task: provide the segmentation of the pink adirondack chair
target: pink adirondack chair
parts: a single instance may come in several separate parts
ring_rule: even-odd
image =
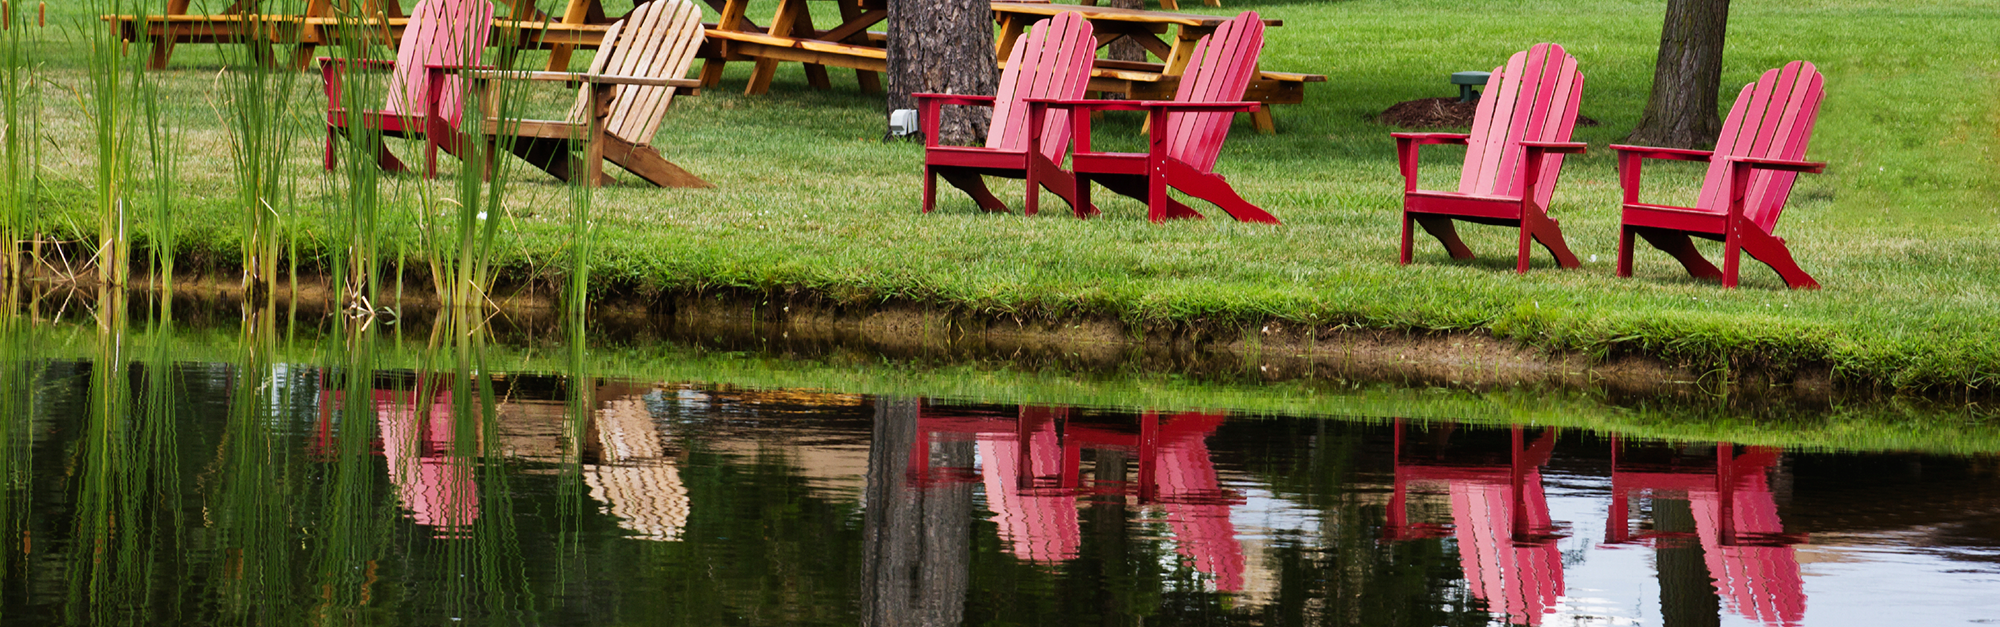
[[[1798,172],[1821,173],[1825,163],[1802,161],[1824,92],[1822,76],[1811,63],[1795,61],[1764,73],[1758,81],[1743,87],[1725,122],[1715,150],[1708,151],[1614,145],[1619,154],[1620,178],[1623,189],[1623,209],[1617,276],[1631,277],[1633,241],[1635,234],[1678,260],[1693,277],[1720,280],[1726,288],[1738,285],[1740,253],[1747,253],[1774,269],[1792,289],[1815,289],[1821,286],[1798,266],[1784,241],[1772,234]],[[1641,165],[1645,159],[1704,161],[1711,163],[1696,207],[1690,208],[1639,203]],[[1723,267],[1720,271],[1697,251],[1689,236],[1724,241]]]
[[[1095,211],[1076,202],[1072,177],[1060,167],[1069,142],[1069,125],[1064,113],[1053,113],[1041,122],[1040,142],[1030,142],[1028,98],[1081,99],[1088,84],[1096,45],[1091,24],[1078,13],[1067,12],[1036,25],[1027,36],[1016,40],[1000,80],[996,96],[917,94],[926,141],[922,211],[929,214],[935,207],[935,182],[940,177],[968,194],[985,211],[1008,211],[1007,207],[988,190],[982,175],[1026,179],[1025,214],[1032,215],[1038,211],[1038,190],[1045,186],[1083,213]],[[940,146],[937,142],[940,109],[945,105],[985,105],[994,107],[987,140],[983,147]]]
[[[330,171],[336,166],[336,140],[354,128],[401,137],[448,131],[458,127],[463,89],[457,76],[448,77],[440,92],[446,104],[442,119],[429,117],[424,111],[429,90],[427,65],[477,65],[490,34],[494,7],[488,0],[423,0],[412,10],[393,63],[364,62],[362,66],[389,70],[388,98],[381,110],[349,111],[344,100],[347,61],[343,59],[320,58],[323,84],[328,101],[324,167]],[[410,170],[384,146],[376,156],[383,169],[402,173]]]
[[[1258,111],[1259,103],[1241,101],[1250,80],[1256,76],[1265,25],[1257,12],[1244,12],[1198,42],[1172,101],[1030,100],[1031,142],[1038,138],[1039,120],[1053,110],[1069,116],[1075,148],[1072,160],[1078,217],[1088,217],[1090,183],[1097,181],[1112,191],[1147,202],[1150,221],[1203,217],[1201,213],[1168,195],[1168,186],[1216,205],[1240,221],[1277,224],[1279,219],[1243,199],[1222,176],[1212,171],[1235,113]],[[1099,110],[1135,110],[1148,112],[1149,147],[1146,153],[1092,152],[1090,145],[1090,113]]]
[[[1517,272],[1525,273],[1529,267],[1531,240],[1544,246],[1565,269],[1581,266],[1564,241],[1559,225],[1546,214],[1565,154],[1583,153],[1586,144],[1569,142],[1584,81],[1575,59],[1559,45],[1544,43],[1513,55],[1504,66],[1494,70],[1478,106],[1470,134],[1444,133],[1395,133],[1400,170],[1406,181],[1399,262],[1408,265],[1412,260],[1414,222],[1440,241],[1454,259],[1471,259],[1474,255],[1456,233],[1453,220],[1516,227],[1520,230]],[[1468,144],[1468,149],[1457,192],[1418,189],[1418,153],[1422,144]]]

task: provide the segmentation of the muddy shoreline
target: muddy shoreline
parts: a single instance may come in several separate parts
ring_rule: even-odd
[[[1706,372],[1646,355],[1598,355],[1547,351],[1483,332],[1432,332],[1301,325],[1277,320],[1251,324],[1203,322],[1133,325],[1115,319],[1081,316],[1050,320],[977,313],[918,303],[842,303],[816,294],[723,290],[698,293],[671,293],[606,299],[592,302],[591,334],[595,341],[627,345],[669,341],[708,348],[809,357],[861,353],[933,363],[999,362],[1021,370],[1053,368],[1075,371],[1144,371],[1243,381],[1327,380],[1480,390],[1513,387],[1554,387],[1597,390],[1623,397],[1734,397],[1819,406],[1844,398],[1879,396],[1880,391],[1866,382],[1840,381],[1824,366],[1771,371],[1752,367]],[[499,314],[491,317],[492,333],[501,342],[530,341],[559,334],[564,315],[551,289],[516,289],[493,300]],[[175,281],[175,318],[185,324],[233,324],[245,301],[235,278],[196,277]],[[268,295],[268,302],[301,323],[318,324],[338,315],[337,296],[322,280],[301,280],[296,293],[283,281]],[[429,328],[441,305],[435,294],[422,287],[405,286],[396,320],[406,328]],[[66,299],[91,299],[96,289],[78,283]],[[150,309],[149,298],[133,298],[133,308]]]

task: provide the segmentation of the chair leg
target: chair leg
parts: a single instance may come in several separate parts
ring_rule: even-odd
[[[323,165],[325,170],[330,172],[335,170],[337,166],[336,144],[338,139],[339,133],[338,128],[329,123],[326,130],[326,136],[324,150]]]
[[[1702,256],[1686,233],[1648,229],[1632,229],[1635,233],[1654,247],[1667,253],[1681,263],[1688,273],[1696,278],[1721,281],[1724,273]]]
[[[1398,260],[1400,265],[1409,265],[1413,259],[1413,227],[1414,217],[1406,210],[1402,214],[1402,221],[1399,254]]]
[[[412,171],[403,163],[390,151],[386,145],[378,145],[377,150],[377,159],[379,167],[385,171],[399,173],[406,173]]]
[[[1632,249],[1635,235],[1633,227],[1621,225],[1621,232],[1615,276],[1628,278],[1632,276]]]
[[[1449,254],[1453,259],[1468,260],[1475,257],[1474,253],[1464,244],[1456,232],[1454,223],[1450,218],[1431,216],[1412,217],[1423,229],[1445,246]]]
[[[1783,240],[1752,226],[1741,231],[1741,250],[1775,270],[1791,289],[1819,289],[1821,285],[1802,269],[1797,264]]]
[[[1551,253],[1562,268],[1571,269],[1580,268],[1580,262],[1567,246],[1558,222],[1543,215],[1536,215],[1530,220],[1523,220],[1532,224],[1531,234],[1533,239]],[[1525,269],[1527,259],[1525,253],[1520,260],[1520,267]],[[1524,227],[1530,226],[1524,223]]]
[[[1269,224],[1280,224],[1279,219],[1242,198],[1224,178],[1217,174],[1197,171],[1179,160],[1168,159],[1167,163],[1169,180],[1175,181],[1174,187],[1190,195],[1213,203],[1239,221]]]
[[[1074,214],[1081,218],[1097,214],[1097,210],[1078,196],[1079,177],[1071,172],[1062,169],[1052,161],[1038,155],[1031,155],[1027,176],[1029,182],[1028,189],[1029,207],[1027,211],[1031,215],[1037,210],[1035,205],[1039,188],[1044,188],[1053,193],[1070,205]]]
[[[968,194],[982,210],[993,212],[1010,212],[1005,204],[992,194],[981,175],[974,173],[943,171],[936,173],[947,182]]]
[[[924,172],[922,190],[921,212],[925,214],[931,213],[935,209],[936,186],[936,180],[939,175],[931,165],[925,165]]]
[[[1150,220],[1156,211],[1162,216],[1154,221],[1160,221],[1167,219],[1200,219],[1204,216],[1194,209],[1162,192],[1156,209],[1150,183],[1151,177],[1141,176],[1108,176],[1094,180],[1111,191],[1148,203]]]
[[[1087,175],[1080,173],[1073,173],[1073,187],[1074,201],[1071,206],[1077,218],[1084,219],[1101,214],[1091,203],[1090,199],[1092,182]]]
[[[1030,154],[1027,166],[1024,170],[1023,177],[1025,182],[1024,199],[1024,216],[1036,216],[1039,209],[1039,197],[1042,186],[1041,175],[1044,170],[1038,166],[1038,155]]]
[[[653,147],[635,145],[620,138],[607,134],[604,158],[658,187],[689,188],[711,188],[715,186],[666,159]]]

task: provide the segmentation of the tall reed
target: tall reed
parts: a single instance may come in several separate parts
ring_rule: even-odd
[[[41,111],[41,93],[37,73],[36,46],[31,45],[29,15],[10,4],[4,19],[0,21],[0,126],[0,165],[0,244],[7,252],[0,260],[0,272],[10,281],[21,279],[27,269],[21,261],[20,247],[35,227],[32,201],[38,160]]]
[[[132,164],[142,92],[141,83],[148,80],[138,56],[127,54],[127,44],[115,32],[86,17],[77,27],[83,33],[87,49],[86,72],[89,97],[81,104],[92,126],[93,147],[95,151],[93,205],[98,218],[96,260],[99,281],[116,286],[125,286],[129,274],[130,228],[127,203],[132,183]],[[112,14],[116,15],[141,14],[147,7],[143,0],[91,0],[89,15]]]
[[[509,192],[510,171],[516,166],[510,158],[512,136],[522,117],[523,81],[472,81],[469,72],[461,71],[460,78],[468,87],[461,102],[460,120],[467,128],[479,130],[490,120],[498,132],[492,141],[484,141],[477,132],[469,134],[475,139],[460,143],[461,167],[447,194],[430,186],[420,204],[425,209],[419,223],[424,226],[421,242],[440,296],[451,308],[477,308],[487,301],[492,287],[493,262],[499,254],[500,228]],[[522,51],[515,40],[503,37],[494,53],[481,61],[485,66],[513,68]],[[472,65],[467,57],[460,66]]]
[[[296,212],[297,174],[289,165],[299,146],[297,140],[305,125],[301,117],[302,73],[278,66],[272,50],[280,24],[252,20],[244,29],[246,40],[240,45],[222,47],[230,68],[222,74],[223,109],[230,135],[233,172],[237,185],[237,202],[242,232],[242,288],[247,292],[274,286],[284,247],[285,225]],[[301,14],[305,3],[298,0],[265,0],[259,7],[260,15]]]
[[[340,162],[331,181],[335,187],[330,194],[336,240],[331,267],[333,286],[338,289],[344,306],[356,316],[370,317],[381,299],[378,284],[382,251],[381,240],[389,235],[383,218],[392,198],[385,195],[377,156],[386,149],[383,134],[354,127],[333,148]],[[364,2],[332,6],[337,21],[332,31],[342,43],[341,56],[321,62],[340,66],[340,102],[326,104],[339,106],[350,112],[379,109],[387,93],[385,73],[365,70],[386,46],[392,54],[396,42],[388,37],[390,30],[386,14]]]

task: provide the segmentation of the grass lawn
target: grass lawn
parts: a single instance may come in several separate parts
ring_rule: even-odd
[[[1897,387],[1991,387],[2000,378],[2000,175],[2000,54],[2000,13],[1978,1],[1846,0],[1738,3],[1730,19],[1722,106],[1759,73],[1793,59],[1812,60],[1826,76],[1827,97],[1808,158],[1830,163],[1827,174],[1802,176],[1777,231],[1826,289],[1792,293],[1762,264],[1747,263],[1743,288],[1732,291],[1688,279],[1664,254],[1643,248],[1634,279],[1614,278],[1619,193],[1612,150],[1636,122],[1649,90],[1664,1],[1605,0],[1559,2],[1225,0],[1221,9],[1182,4],[1196,13],[1256,10],[1286,24],[1268,31],[1263,68],[1327,74],[1329,82],[1309,85],[1306,104],[1277,108],[1278,134],[1261,137],[1240,119],[1217,167],[1244,195],[1287,222],[1279,227],[1216,220],[1149,225],[1140,204],[1099,191],[1103,218],[1077,222],[1058,209],[1033,218],[984,214],[947,186],[935,215],[919,214],[921,146],[884,142],[881,96],[857,92],[852,73],[835,69],[833,91],[810,91],[797,64],[783,68],[768,96],[740,96],[750,64],[732,64],[721,88],[677,101],[655,141],[668,157],[719,186],[698,191],[619,186],[596,193],[601,289],[687,291],[726,288],[804,292],[854,304],[899,300],[1030,317],[1105,316],[1140,323],[1246,323],[1270,319],[1419,331],[1483,330],[1549,349],[1643,354],[1700,365],[1830,365],[1842,382]],[[1462,227],[1480,260],[1454,263],[1435,242],[1421,238],[1416,265],[1395,264],[1400,188],[1389,131],[1370,117],[1399,101],[1455,94],[1449,72],[1493,68],[1513,52],[1545,40],[1565,44],[1586,77],[1581,114],[1603,123],[1575,131],[1593,150],[1568,162],[1552,208],[1585,268],[1562,272],[1542,253],[1529,275],[1513,274],[1511,229]],[[212,46],[184,46],[161,78],[188,146],[181,238],[188,256],[230,260],[242,240],[216,92],[221,57]],[[41,31],[47,91],[42,200],[47,227],[74,236],[92,228],[89,129],[72,92],[84,79],[77,28],[97,26],[82,6],[51,4],[52,27]],[[516,167],[506,234],[506,264],[522,275],[561,266],[569,192],[539,172]],[[324,256],[340,186],[318,169],[317,94],[301,99],[296,233],[303,253]],[[1647,167],[1649,201],[1691,205],[1701,170],[1663,163]],[[1463,149],[1427,148],[1425,187],[1450,188]],[[416,210],[420,180],[395,177],[385,194],[402,212]],[[1097,137],[1139,148],[1136,119],[1112,116]],[[416,242],[408,226],[390,226],[383,241]],[[566,100],[552,90],[536,100],[554,113]],[[1018,206],[1019,187],[999,184],[995,190]]]

